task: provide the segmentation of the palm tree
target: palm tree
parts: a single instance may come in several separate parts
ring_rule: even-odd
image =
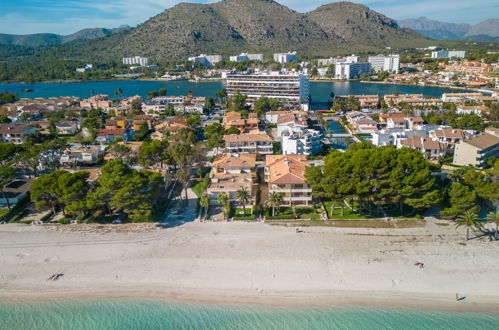
[[[229,204],[229,199],[228,195],[224,192],[222,193],[221,193],[217,196],[217,200],[219,204],[223,206],[224,212],[224,220],[226,217],[226,215]]]
[[[494,239],[497,240],[497,236],[499,227],[499,209],[494,210],[496,211],[491,211],[486,217],[486,219],[492,222],[496,225],[496,231],[495,229]]]
[[[266,202],[267,207],[273,208],[272,209],[272,216],[275,216],[275,210],[277,207],[278,209],[281,204],[283,200],[283,196],[280,193],[272,192],[269,196],[268,200]]]
[[[250,198],[250,194],[247,188],[244,187],[242,188],[236,192],[236,197],[242,205],[243,209],[244,215],[246,215],[245,208],[246,204],[249,202]]]
[[[9,200],[9,199],[6,195],[4,187],[11,182],[13,180],[14,176],[14,170],[11,166],[1,165],[0,168],[0,191],[2,195],[6,202],[8,208],[10,212],[11,210],[11,206]]]
[[[207,216],[210,203],[210,201],[209,197],[205,194],[200,199],[199,203],[201,207],[205,209],[205,214],[204,212],[203,220],[205,220]]]
[[[470,228],[474,230],[475,231],[478,229],[482,229],[482,224],[478,215],[470,211],[466,211],[462,216],[455,220],[456,225],[456,229],[462,226],[465,226],[467,230],[466,233],[466,240],[469,240],[469,232]]]

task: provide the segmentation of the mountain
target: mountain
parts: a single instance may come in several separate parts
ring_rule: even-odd
[[[499,19],[490,19],[472,26],[469,31],[465,34],[465,38],[469,40],[475,40],[470,38],[476,38],[476,39],[485,37],[489,37],[496,41],[499,41]],[[490,41],[488,40],[483,40],[476,40],[478,41]]]
[[[48,33],[43,33],[24,35],[0,34],[0,44],[22,46],[33,47],[64,44],[75,41],[80,41],[99,38],[113,34],[129,27],[123,26],[115,29],[95,28],[90,28],[81,30],[69,35],[60,35]]]
[[[461,40],[484,41],[499,41],[499,20],[495,19],[491,19],[474,25],[449,23],[432,20],[425,17],[421,17],[416,19],[406,19],[398,21],[399,25],[413,30],[425,36],[436,39],[445,40]]]
[[[125,56],[146,56],[155,61],[161,60],[182,59],[201,53],[215,53],[225,55],[238,53],[244,51],[268,53],[279,51],[283,52],[295,50],[303,54],[316,55],[329,55],[332,51],[341,52],[350,52],[362,50],[378,51],[387,47],[426,46],[430,44],[430,40],[408,29],[399,27],[397,22],[364,6],[346,2],[338,2],[322,6],[308,13],[299,13],[271,0],[225,0],[212,4],[180,3],[137,26],[102,38],[80,42],[54,50],[54,54],[64,53],[64,57],[83,60],[115,60]]]

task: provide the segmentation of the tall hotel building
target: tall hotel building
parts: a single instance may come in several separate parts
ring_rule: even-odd
[[[371,63],[371,67],[373,71],[386,71],[391,72],[398,73],[400,68],[400,56],[397,54],[390,54],[392,55],[384,56],[381,55],[377,56],[368,56],[368,62]]]
[[[271,73],[239,74],[228,74],[226,80],[226,88],[229,96],[233,95],[238,92],[247,96],[247,102],[251,104],[261,97],[273,98],[279,101],[283,107],[294,108],[299,107],[304,110],[308,110],[310,101],[309,81],[307,74],[297,73],[285,73],[273,72]]]

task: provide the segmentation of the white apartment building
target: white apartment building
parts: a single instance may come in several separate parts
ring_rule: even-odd
[[[270,73],[240,74],[227,74],[225,86],[229,96],[239,93],[246,95],[248,104],[252,104],[256,100],[262,97],[274,98],[280,102],[282,106],[292,108],[300,107],[304,110],[308,110],[309,106],[309,100],[310,90],[308,76],[304,74],[295,72],[289,73],[272,72]]]
[[[233,62],[238,62],[246,60],[260,61],[263,62],[264,58],[263,54],[255,54],[241,53],[240,55],[234,56],[230,56],[230,61]]]
[[[200,54],[199,56],[189,57],[188,60],[194,63],[199,63],[206,66],[211,66],[223,60],[221,55],[212,55]]]
[[[466,54],[466,51],[455,51],[441,50],[439,51],[434,51],[431,53],[431,57],[434,58],[465,58]]]
[[[282,139],[282,155],[300,155],[311,156],[316,154],[321,151],[323,146],[322,141],[322,135],[319,131],[311,129],[295,129],[291,128],[291,129],[283,133],[281,137]]]
[[[363,62],[351,63],[343,62],[335,65],[335,79],[350,79],[354,78],[359,77],[364,74],[368,74],[371,73],[371,64],[367,62]]]
[[[284,63],[288,63],[297,60],[297,53],[295,50],[294,52],[282,53],[275,53],[273,54],[273,58],[275,62],[283,64]]]
[[[368,61],[371,65],[372,71],[386,71],[396,73],[398,73],[400,68],[400,56],[397,54],[392,54],[387,56],[369,56]]]
[[[148,64],[148,58],[144,57],[136,56],[134,57],[126,57],[122,59],[124,65],[134,65],[147,66]]]
[[[339,57],[333,58],[333,57],[322,59],[318,59],[318,64],[324,66],[335,65],[341,63],[357,63],[359,58],[358,56],[352,54],[352,55],[344,57]]]

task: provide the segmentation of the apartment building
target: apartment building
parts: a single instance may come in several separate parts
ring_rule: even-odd
[[[146,113],[149,111],[153,111],[162,112],[166,111],[169,105],[171,104],[175,106],[184,104],[185,98],[184,96],[159,96],[161,97],[156,97],[151,99],[151,100],[146,101],[146,103],[142,105],[143,109]]]
[[[398,73],[400,68],[400,56],[397,54],[391,54],[387,56],[377,55],[379,56],[369,56],[368,61],[371,65],[372,71],[386,71],[394,73]]]
[[[478,62],[474,61],[465,61],[461,63],[455,63],[447,65],[445,69],[447,71],[454,72],[471,75],[480,75],[489,73],[493,71],[494,69],[490,64],[486,63]]]
[[[466,56],[466,52],[464,51],[455,51],[441,50],[439,51],[434,51],[431,53],[431,57],[434,58],[450,58],[448,59],[455,58],[463,58]]]
[[[304,176],[306,167],[309,166],[305,155],[267,155],[265,163],[265,181],[268,182],[269,188],[269,194],[274,193],[280,193],[283,197],[283,203],[289,205],[310,205],[312,202],[312,190],[307,184]]]
[[[5,143],[21,144],[27,141],[29,136],[35,133],[35,129],[31,126],[25,125],[2,124],[0,127],[0,142]]]
[[[309,129],[296,130],[292,129],[283,133],[281,136],[282,142],[282,154],[287,155],[300,155],[311,156],[316,154],[322,151],[323,145],[322,141],[323,137],[321,133],[317,130]]]
[[[191,62],[195,63],[199,63],[206,66],[212,66],[217,63],[223,60],[221,55],[211,55],[201,54],[198,56],[190,57],[187,59]]]
[[[470,165],[476,167],[483,168],[488,167],[487,160],[491,158],[499,158],[499,137],[492,131],[486,131],[486,132],[469,139],[461,141],[455,145],[453,164],[462,166],[466,166]]]
[[[445,102],[460,103],[464,103],[468,101],[480,99],[483,95],[482,93],[443,93],[442,96],[442,101]]]
[[[434,130],[429,132],[429,137],[433,140],[446,144],[450,148],[454,148],[455,145],[465,139],[470,138],[473,134],[464,130],[456,128],[442,128]]]
[[[235,134],[229,135],[225,135],[224,138],[226,152],[231,153],[241,153],[260,154],[269,155],[273,153],[273,147],[272,140],[269,135],[264,132],[250,132],[252,133]]]
[[[223,118],[222,126],[227,130],[233,127],[238,129],[242,133],[248,133],[253,130],[258,129],[259,119],[255,113],[250,113],[248,118],[242,118],[241,113],[237,112],[227,112]]]
[[[406,103],[411,106],[416,107],[438,106],[442,106],[443,101],[440,99],[429,98],[425,98],[423,94],[388,94],[383,97],[387,105],[396,105],[400,103]]]
[[[217,157],[212,163],[212,170],[210,174],[210,183],[207,189],[207,193],[210,200],[210,204],[214,205],[218,205],[218,195],[222,193],[226,193],[232,203],[238,203],[237,198],[237,191],[244,189],[248,190],[250,197],[250,205],[254,204],[256,191],[256,174],[255,170],[256,166],[256,154],[225,154]]]
[[[297,53],[295,50],[294,52],[282,53],[274,53],[273,56],[274,61],[282,64],[292,62],[297,60]]]
[[[371,74],[371,64],[367,62],[343,62],[335,65],[335,79],[351,79],[359,77],[364,74]]]
[[[87,99],[81,100],[80,103],[80,107],[94,109],[98,109],[98,108],[106,110],[113,108],[113,101],[109,99],[108,95],[98,94],[100,95],[95,95]]]
[[[369,116],[362,112],[356,111],[348,112],[346,116],[347,120],[354,130],[355,132],[360,133],[373,133],[377,128],[378,123]]]
[[[126,65],[134,65],[147,66],[148,64],[148,58],[144,57],[137,56],[133,57],[126,57],[122,59],[123,64]]]
[[[94,163],[98,160],[99,156],[103,153],[101,147],[97,146],[74,146],[76,147],[71,147],[67,149],[61,157],[60,160],[61,165],[66,166],[74,166],[78,164],[82,164],[89,165]]]
[[[241,53],[240,55],[234,56],[230,56],[230,61],[233,62],[238,62],[246,60],[250,60],[263,62],[264,58],[264,55],[262,54],[255,54]]]
[[[276,123],[277,125],[277,135],[280,136],[285,132],[300,130],[305,130],[308,126],[307,117],[306,113],[302,112],[289,112],[284,114],[279,115]]]
[[[177,133],[183,129],[189,128],[186,121],[183,119],[175,119],[169,120],[163,122],[159,124],[154,126],[155,132],[151,133],[151,138],[155,140],[161,140],[165,139],[168,135],[172,135]]]
[[[97,132],[96,136],[95,141],[102,144],[109,144],[113,142],[118,139],[121,139],[126,140],[128,136],[127,135],[127,131],[124,129],[99,129]]]
[[[341,100],[348,100],[353,98],[354,100],[358,101],[362,109],[363,108],[377,108],[378,106],[379,100],[379,96],[377,95],[340,95],[335,97],[336,99]]]
[[[447,154],[447,146],[444,144],[433,140],[428,137],[424,136],[415,135],[411,137],[400,141],[401,146],[409,147],[418,150],[429,159],[437,159],[443,157]]]
[[[308,76],[300,73],[288,73],[272,72],[270,73],[240,74],[227,74],[226,81],[226,88],[229,96],[239,93],[247,96],[247,102],[251,104],[258,99],[262,97],[273,98],[280,102],[283,107],[294,108],[301,107],[304,111],[309,109],[310,90]]]

